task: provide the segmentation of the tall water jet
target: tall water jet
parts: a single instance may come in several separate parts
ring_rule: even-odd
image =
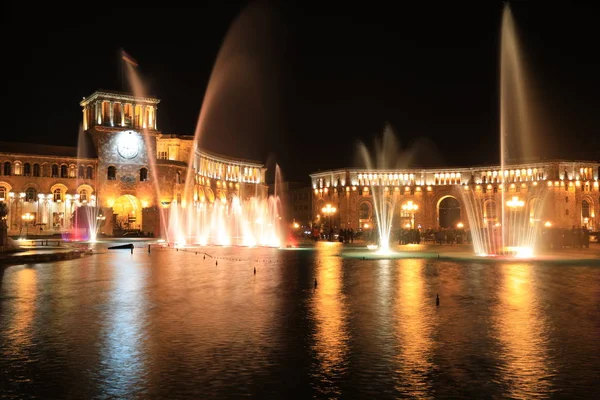
[[[273,68],[265,63],[274,52],[264,44],[276,37],[269,31],[275,20],[271,19],[270,10],[266,3],[253,3],[243,11],[230,28],[217,57],[204,98],[195,131],[186,174],[182,199],[171,203],[168,228],[170,240],[179,244],[265,246],[279,247],[281,243],[281,202],[278,196],[277,170],[274,196],[268,196],[267,192],[261,193],[259,185],[265,185],[264,178],[253,179],[248,184],[241,175],[230,178],[229,185],[235,183],[239,191],[211,202],[198,195],[203,189],[198,185],[200,140],[208,133],[215,135],[223,143],[247,149],[252,142],[250,129],[262,130],[279,115],[274,87],[270,87],[276,80]],[[236,137],[231,140],[224,139],[233,133]],[[230,145],[223,153],[231,151]],[[254,193],[247,193],[248,189]]]
[[[475,252],[482,255],[504,255],[531,256],[535,248],[536,240],[539,233],[539,219],[544,201],[544,197],[536,196],[526,203],[519,195],[522,186],[535,179],[530,173],[522,174],[527,168],[526,162],[537,156],[535,135],[539,128],[539,123],[531,99],[531,78],[527,73],[523,55],[518,39],[517,30],[510,7],[507,2],[503,10],[501,30],[500,57],[500,166],[499,175],[481,183],[485,185],[492,185],[499,188],[500,207],[496,207],[496,199],[477,198],[474,188],[475,182],[471,182],[471,190],[465,190],[464,195]],[[499,210],[501,219],[496,219]]]
[[[394,133],[390,124],[386,124],[381,138],[375,140],[374,150],[371,153],[363,142],[358,142],[358,152],[367,169],[374,173],[369,175],[369,179],[370,183],[369,188],[370,193],[373,198],[373,205],[376,217],[378,237],[378,251],[382,253],[386,253],[390,251],[390,240],[395,208],[398,199],[398,195],[390,191],[390,188],[383,185],[378,184],[380,178],[389,174],[397,173],[397,169],[403,167],[402,162],[407,160],[401,156],[399,147]]]
[[[150,171],[153,177],[158,177],[156,162],[156,149],[155,142],[149,131],[149,127],[144,124],[141,128],[141,131],[146,150],[151,154],[146,154]],[[125,62],[124,64],[127,70],[127,78],[131,88],[135,97],[146,97],[146,90],[141,78],[137,70],[137,66],[129,62]],[[160,231],[167,234],[167,241],[169,240],[168,235],[168,229],[165,223],[166,219],[166,215],[165,210],[161,207],[157,207],[159,214],[159,218],[161,226]],[[154,188],[155,198],[159,201],[161,192],[159,179],[151,179]]]
[[[266,131],[276,123],[280,114],[278,107],[280,102],[276,85],[278,68],[275,64],[275,55],[281,53],[274,50],[275,38],[281,36],[281,32],[276,31],[277,20],[269,3],[265,2],[251,2],[238,16],[229,29],[217,56],[204,96],[193,139],[193,149],[198,149],[202,138],[208,134],[217,139],[215,151],[224,154],[230,153],[235,142],[237,148],[247,148],[255,143],[248,131]],[[185,180],[184,198],[191,198],[194,183],[193,170],[189,168]],[[188,165],[193,166],[195,154],[191,151]],[[242,156],[248,158],[247,153]]]

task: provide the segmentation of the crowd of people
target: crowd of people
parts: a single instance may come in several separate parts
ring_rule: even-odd
[[[440,228],[435,230],[430,228],[425,230],[413,229],[403,229],[392,231],[391,240],[401,245],[426,243],[443,245],[464,244],[471,244],[473,240],[471,231],[467,229]],[[538,232],[539,236],[537,242],[541,247],[548,249],[575,248],[590,248],[590,231],[584,227],[578,228],[574,226],[570,229],[552,228],[545,228]],[[378,232],[374,229],[355,231],[351,229],[342,229],[338,230],[330,229],[326,231],[314,228],[310,237],[315,241],[322,240],[352,243],[356,240],[362,240],[368,243],[378,243]],[[501,243],[501,237],[491,238],[486,237],[485,241]],[[489,235],[500,234],[500,231],[488,233]],[[488,235],[487,230],[482,235]]]

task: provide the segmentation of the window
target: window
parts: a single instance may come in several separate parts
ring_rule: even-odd
[[[56,188],[53,193],[53,197],[55,202],[61,202],[62,200],[62,192],[60,188]]]
[[[565,202],[568,203],[569,198],[566,196],[565,198]]]
[[[181,183],[181,172],[179,171],[177,171],[176,176],[176,183],[179,184]]]
[[[116,167],[112,166],[109,166],[107,172],[107,179],[110,180],[115,180],[116,178]]]
[[[35,201],[37,196],[37,191],[35,190],[36,189],[31,187],[26,190],[26,201],[31,202]]]
[[[65,165],[61,165],[60,170],[60,177],[63,178],[67,178],[68,176],[68,167]]]
[[[23,166],[23,174],[26,176],[31,176],[31,164],[27,163],[26,162]]]
[[[58,177],[58,165],[54,164],[53,164],[51,168],[51,176],[55,178]]]
[[[14,175],[22,175],[23,171],[22,164],[18,161],[14,163]]]
[[[79,195],[79,201],[82,202],[87,202],[88,200],[88,195],[87,190],[84,189],[80,191]]]
[[[7,187],[0,187],[0,200],[6,200],[8,196],[8,192],[6,188]]]
[[[78,169],[78,178],[84,178],[85,170],[84,166],[79,166]]]
[[[33,176],[36,177],[40,177],[40,165],[38,164],[34,164],[33,167]]]
[[[93,179],[93,168],[90,166],[89,165],[86,169],[86,174],[85,178],[88,179]]]
[[[3,174],[7,176],[13,175],[12,174],[12,166],[10,162],[6,162],[4,163]]]
[[[159,151],[158,154],[158,159],[165,159],[166,161],[167,157],[167,152],[165,151]]]
[[[148,170],[145,168],[141,168],[140,170],[140,174],[139,178],[141,182],[149,180],[148,179]]]
[[[590,218],[590,204],[587,200],[583,200],[582,205],[582,218]]]
[[[364,202],[360,205],[359,210],[359,219],[369,219],[370,215],[370,208],[368,203]]]
[[[489,201],[485,203],[485,211],[484,209],[485,215],[484,213],[485,219],[486,217],[489,222],[495,222],[497,218],[497,212],[496,205],[495,201]]]

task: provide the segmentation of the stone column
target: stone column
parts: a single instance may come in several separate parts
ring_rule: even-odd
[[[115,103],[111,101],[110,103],[109,101],[110,110],[109,112],[110,116],[110,125],[113,126],[114,126],[114,105]]]
[[[156,105],[154,108],[153,125],[154,125],[153,128],[155,130],[157,130],[157,111],[158,107]]]

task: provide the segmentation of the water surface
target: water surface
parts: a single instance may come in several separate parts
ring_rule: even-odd
[[[593,398],[600,390],[600,268],[592,266],[461,262],[411,259],[395,260],[364,260],[339,258],[340,244],[321,243],[316,250],[206,248],[210,256],[170,249],[131,252],[122,250],[59,263],[9,267],[3,273],[0,292],[0,362],[2,391],[5,398],[75,399],[137,398],[141,399],[274,398],[546,398],[550,397]],[[436,308],[435,297],[439,292],[442,304]]]

